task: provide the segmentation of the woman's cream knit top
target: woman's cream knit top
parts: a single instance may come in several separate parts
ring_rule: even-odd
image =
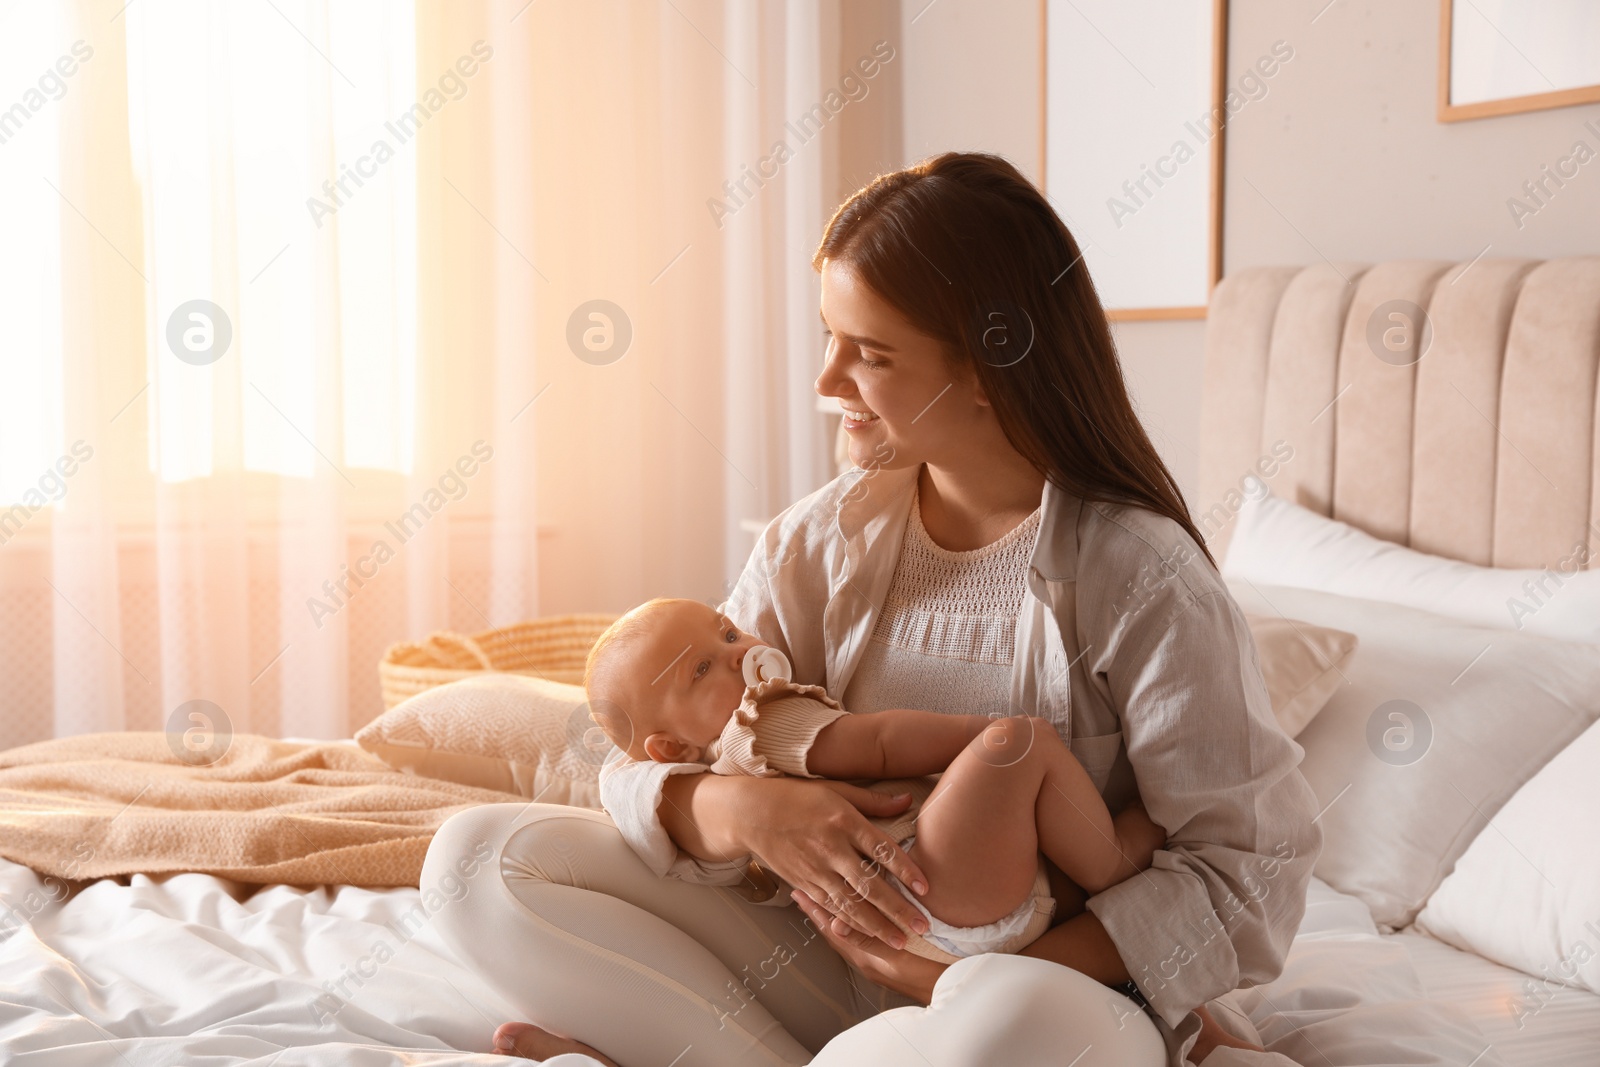
[[[887,596],[870,639],[841,700],[850,713],[872,712],[891,707],[907,707],[946,713],[999,716],[1023,713],[1009,704],[1016,627],[1026,593],[1026,575],[1040,526],[1040,509],[999,539],[975,550],[954,552],[936,545],[921,521],[919,493],[914,492],[903,543]]]

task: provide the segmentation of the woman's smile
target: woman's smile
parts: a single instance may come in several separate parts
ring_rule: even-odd
[[[821,319],[828,341],[824,365],[816,381],[816,392],[836,402],[848,437],[851,461],[857,466],[882,465],[886,460],[877,450],[885,444],[892,446],[895,466],[943,459],[944,444],[962,431],[952,420],[989,413],[971,411],[973,387],[952,391],[952,369],[940,341],[922,332],[867,285],[849,263],[831,261],[821,267]]]

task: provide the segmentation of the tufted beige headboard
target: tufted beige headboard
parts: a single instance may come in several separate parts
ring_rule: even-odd
[[[1209,309],[1202,404],[1199,497],[1190,510],[1220,561],[1240,503],[1258,475],[1279,495],[1385,539],[1472,563],[1505,567],[1552,567],[1587,544],[1590,568],[1600,566],[1600,394],[1600,260],[1599,256],[1542,261],[1482,258],[1468,263],[1413,261],[1247,269],[1231,275],[1216,286]]]

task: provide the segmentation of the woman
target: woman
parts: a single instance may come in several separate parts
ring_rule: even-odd
[[[546,805],[484,807],[459,814],[442,827],[430,850],[423,885],[485,841],[501,853],[501,878],[438,915],[443,937],[501,993],[546,1028],[505,1025],[500,1044],[532,1057],[598,1049],[621,1064],[681,1063],[801,1063],[849,1028],[817,1062],[900,1061],[969,1062],[993,1055],[1028,1063],[1026,1047],[1063,1052],[1092,1032],[1107,1063],[1287,1063],[1282,1057],[1215,1048],[1237,1042],[1194,1010],[1237,987],[1274,979],[1303,912],[1305,890],[1321,841],[1312,793],[1297,768],[1302,751],[1276,727],[1247,627],[1129,401],[1104,313],[1072,237],[1040,193],[1003,159],[951,152],[875,180],[838,209],[817,251],[823,321],[833,335],[817,391],[840,400],[854,468],[770,523],[724,609],[736,625],[789,654],[797,681],[823,685],[857,713],[898,705],[961,713],[1035,714],[1053,722],[1115,812],[1137,795],[1170,839],[1150,869],[1088,900],[1055,871],[1059,923],[1017,957],[978,956],[948,967],[898,949],[917,912],[876,873],[885,866],[907,883],[922,873],[867,817],[898,813],[909,801],[839,783],[679,773],[681,765],[607,763],[637,800],[605,816]],[[788,884],[762,906],[763,866]],[[667,869],[719,889],[659,878]]]

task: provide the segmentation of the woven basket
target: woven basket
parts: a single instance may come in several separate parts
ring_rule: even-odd
[[[511,673],[571,684],[581,684],[585,661],[594,641],[618,616],[602,614],[572,614],[537,619],[468,635],[444,631],[436,632],[421,642],[398,642],[387,649],[378,667],[385,709],[427,689],[487,672]]]

